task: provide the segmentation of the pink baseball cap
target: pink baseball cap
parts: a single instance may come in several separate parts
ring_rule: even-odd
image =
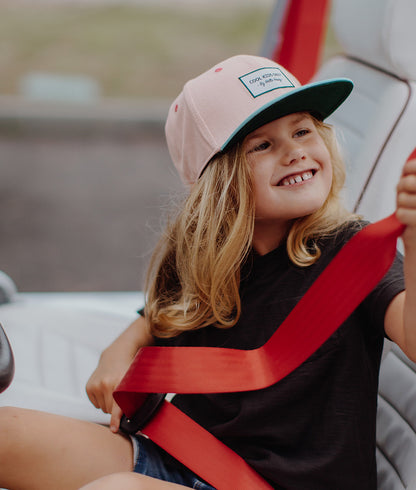
[[[294,76],[280,65],[266,58],[249,55],[238,55],[224,61],[185,84],[182,91],[170,107],[165,127],[165,132],[170,155],[184,184],[193,184],[199,177],[211,159],[220,152],[225,152],[251,132],[265,124],[285,115],[297,112],[309,112],[322,121],[336,110],[349,95],[353,87],[351,80],[343,78],[332,79],[312,83],[302,86]]]

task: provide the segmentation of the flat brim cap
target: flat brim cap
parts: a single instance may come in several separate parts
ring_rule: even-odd
[[[280,65],[266,58],[246,55],[239,55],[223,61],[198,77],[187,82],[180,94],[171,105],[165,127],[166,138],[171,157],[184,183],[191,184],[197,180],[211,159],[218,153],[225,152],[256,129],[278,118],[297,112],[308,112],[320,120],[324,120],[338,108],[349,95],[353,87],[352,80],[342,78],[320,81],[302,86],[294,76]]]

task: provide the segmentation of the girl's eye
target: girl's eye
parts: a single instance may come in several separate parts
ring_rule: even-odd
[[[306,135],[310,133],[310,130],[308,129],[302,129],[300,130],[299,130],[295,133],[295,137],[301,137]]]
[[[249,153],[256,152],[258,152],[266,150],[270,145],[270,143],[266,142],[264,142],[257,145],[250,150],[249,149]]]

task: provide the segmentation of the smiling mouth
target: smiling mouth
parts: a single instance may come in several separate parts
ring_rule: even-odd
[[[308,170],[295,174],[293,174],[284,178],[278,182],[277,186],[289,186],[301,183],[305,181],[309,180],[316,174],[316,170]]]

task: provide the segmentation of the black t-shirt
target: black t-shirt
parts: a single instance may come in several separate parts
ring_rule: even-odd
[[[404,289],[402,256],[398,255],[391,269],[376,288],[326,342],[305,362],[285,378],[269,388],[245,393],[176,395],[172,402],[179,408],[239,454],[276,488],[310,490],[376,489],[375,433],[378,375],[384,335],[384,317],[386,309],[394,296]],[[295,266],[289,259],[284,245],[263,256],[252,253],[243,268],[241,286],[242,313],[237,325],[227,330],[210,327],[182,334],[172,339],[156,339],[156,345],[214,346],[227,348],[250,349],[260,347],[267,341],[340,248],[358,229],[351,227],[321,242],[322,257],[313,265],[305,268]]]

